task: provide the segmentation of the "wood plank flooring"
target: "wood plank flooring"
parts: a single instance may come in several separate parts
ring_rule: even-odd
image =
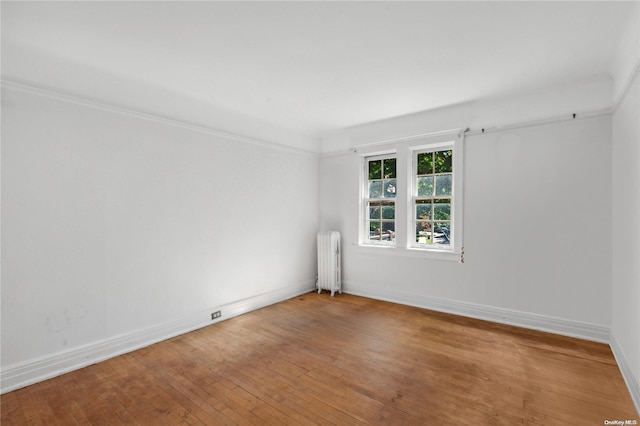
[[[143,425],[310,425],[314,424],[339,425],[376,424],[405,425],[603,425],[606,420],[640,420],[612,354],[606,345],[353,296],[311,293],[64,375],[1,396],[2,425],[138,424]]]

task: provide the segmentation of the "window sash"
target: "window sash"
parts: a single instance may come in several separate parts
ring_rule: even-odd
[[[408,246],[413,248],[446,250],[451,252],[454,248],[453,234],[455,230],[454,225],[454,197],[455,161],[456,157],[453,142],[446,144],[440,144],[425,148],[411,150],[411,167],[410,171],[411,181],[411,186],[410,218],[407,238]],[[438,165],[436,160],[442,160],[443,156],[437,154],[450,152],[448,165],[446,154],[444,165]],[[426,161],[419,165],[419,159],[422,155]],[[424,154],[432,154],[430,161]]]
[[[378,245],[395,246],[397,217],[396,210],[396,200],[398,181],[396,165],[397,159],[395,152],[381,155],[367,156],[363,157],[363,189],[364,194],[362,206],[362,243],[369,245]],[[372,210],[379,206],[379,217],[372,217]],[[380,161],[379,174],[378,169],[372,170],[371,164]],[[393,218],[390,217],[390,211],[393,211]]]

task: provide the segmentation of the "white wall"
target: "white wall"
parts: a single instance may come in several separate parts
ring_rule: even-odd
[[[613,72],[616,82],[615,102],[612,123],[612,301],[611,345],[637,408],[640,413],[640,153],[640,2],[635,2],[635,11],[629,14],[615,59]]]
[[[7,378],[10,373],[48,359],[125,337],[145,330],[185,319],[189,325],[207,324],[211,310],[266,294],[263,303],[276,301],[311,289],[315,283],[315,237],[318,225],[318,156],[239,141],[138,117],[5,87],[2,94],[2,357],[3,389],[29,377]],[[50,365],[42,375],[51,375],[57,367]]]
[[[640,80],[636,73],[635,81],[613,115],[613,187],[612,196],[613,216],[612,221],[613,227],[613,275],[612,316],[611,335],[617,360],[623,370],[627,369],[626,379],[640,411],[640,118]]]
[[[609,196],[611,185],[611,115],[593,117],[468,136],[465,151],[464,243],[466,263],[460,263],[388,255],[387,251],[357,246],[358,190],[358,154],[324,154],[320,167],[321,229],[338,229],[344,234],[343,265],[345,291],[428,307],[452,311],[607,341],[611,312],[611,209]],[[391,133],[396,123],[390,121],[387,130]]]
[[[614,99],[617,101],[623,97],[628,89],[628,85],[631,81],[633,74],[637,71],[638,63],[640,59],[640,1],[636,0],[629,3],[631,8],[625,22],[621,22],[621,36],[611,65],[611,72],[614,82]]]
[[[612,100],[613,80],[607,76],[601,76],[588,81],[573,82],[559,87],[552,87],[516,97],[479,99],[433,110],[425,111],[339,130],[325,135],[322,140],[322,151],[328,153],[349,149],[356,145],[455,129],[466,127],[476,130],[484,128],[490,130],[500,127],[547,120],[553,118],[571,117],[575,113],[578,117],[596,112],[606,112],[610,110]]]

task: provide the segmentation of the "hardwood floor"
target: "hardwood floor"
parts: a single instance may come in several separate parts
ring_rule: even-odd
[[[371,424],[412,425],[603,425],[606,420],[640,420],[612,354],[606,345],[353,296],[311,293],[43,382],[1,396],[2,425],[142,424],[275,425],[333,424],[338,425]]]

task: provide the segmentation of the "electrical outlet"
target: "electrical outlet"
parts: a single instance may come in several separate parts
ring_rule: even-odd
[[[221,317],[221,311],[216,311],[211,314],[211,320],[216,319]]]

